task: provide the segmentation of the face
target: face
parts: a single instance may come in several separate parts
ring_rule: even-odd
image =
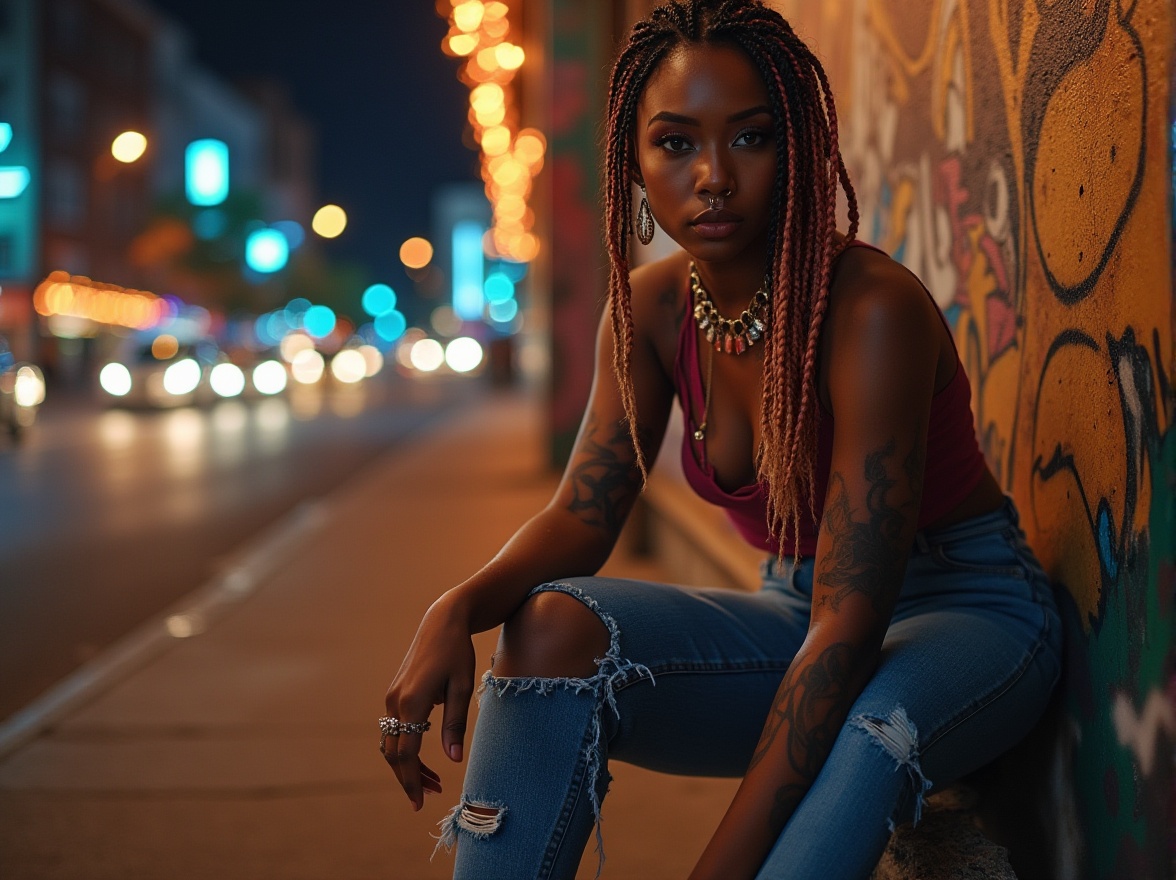
[[[698,262],[724,262],[740,259],[755,261],[758,272],[763,268],[777,160],[768,92],[758,70],[741,50],[726,46],[688,45],[672,51],[653,72],[638,105],[634,138],[640,175],[656,224]]]

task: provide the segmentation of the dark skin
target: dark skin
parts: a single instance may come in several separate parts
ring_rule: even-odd
[[[925,291],[905,269],[877,252],[855,247],[838,258],[817,359],[820,404],[836,419],[832,465],[817,547],[812,614],[807,638],[784,676],[743,783],[690,878],[752,878],[825,760],[854,700],[874,672],[915,532],[922,490],[921,475],[932,396],[951,380],[957,363],[950,335]],[[721,314],[738,315],[762,281],[776,151],[766,88],[752,63],[735,48],[691,46],[672,51],[653,74],[638,106],[635,149],[640,176],[660,231],[682,246],[682,252],[632,272],[634,340],[631,364],[643,452],[651,462],[660,446],[675,391],[671,379],[679,329],[687,307],[687,269],[692,259]],[[473,653],[468,636],[506,622],[496,675],[590,674],[608,642],[602,624],[575,600],[549,593],[523,605],[531,584],[597,571],[607,557],[640,489],[620,395],[612,369],[613,337],[606,317],[598,334],[596,377],[583,425],[563,480],[549,505],[522,527],[491,563],[430,608],[387,696],[388,713],[411,721],[426,718],[434,705],[444,704],[441,739],[451,759],[460,761],[473,678]],[[760,441],[762,345],[740,356],[715,355],[706,454],[720,485],[729,489],[755,481],[754,453]],[[420,736],[400,736],[389,761],[417,810],[425,790],[440,791],[438,775],[419,763]],[[957,508],[929,527],[940,527],[999,507],[1004,496],[990,474]],[[738,218],[718,230],[699,229],[695,221],[712,196],[727,192],[723,206]],[[533,616],[555,612],[568,620],[559,646],[536,645],[543,628],[526,625]],[[541,668],[555,655],[559,669]]]

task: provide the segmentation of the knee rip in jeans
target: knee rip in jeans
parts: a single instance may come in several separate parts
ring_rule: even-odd
[[[895,760],[897,768],[907,771],[915,798],[913,823],[917,825],[921,817],[926,792],[932,787],[932,783],[924,776],[920,764],[917,729],[902,706],[894,709],[886,719],[864,715],[855,716],[850,723],[863,730]],[[892,833],[896,826],[893,815],[889,820],[889,828]]]
[[[495,802],[476,802],[463,797],[461,802],[454,807],[439,824],[441,831],[434,852],[443,847],[448,851],[454,844],[459,830],[467,832],[476,839],[486,839],[496,832],[500,827],[507,810],[505,805]]]
[[[655,683],[653,674],[646,666],[622,658],[620,654],[620,631],[615,619],[600,608],[594,599],[572,584],[549,583],[533,588],[531,594],[547,591],[563,592],[576,598],[597,615],[609,633],[609,647],[604,657],[595,658],[597,672],[590,677],[497,677],[487,671],[478,692],[480,705],[488,696],[503,698],[530,692],[543,696],[562,689],[591,694],[596,704],[584,753],[588,790],[592,805],[600,868],[605,860],[600,822],[601,806],[598,790],[602,777],[603,726],[602,715],[606,705],[618,720],[620,716],[615,693],[621,687],[643,677]],[[440,824],[441,832],[436,848],[452,849],[458,830],[466,831],[479,839],[486,839],[499,829],[506,807],[501,804],[468,800],[465,796]]]

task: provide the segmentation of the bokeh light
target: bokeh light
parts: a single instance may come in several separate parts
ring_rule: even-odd
[[[518,312],[518,305],[516,300],[509,299],[505,301],[490,304],[488,308],[488,312],[491,319],[496,322],[505,324],[513,320]]]
[[[483,358],[483,351],[481,345],[471,337],[461,337],[451,341],[445,348],[445,363],[456,372],[463,373],[473,370],[480,364]]]
[[[358,347],[358,351],[364,359],[365,363],[365,377],[369,378],[378,374],[383,367],[384,363],[384,358],[380,351],[375,346],[366,344]]]
[[[329,204],[318,209],[312,220],[312,228],[315,233],[325,238],[334,238],[339,236],[347,226],[347,217],[345,211],[337,205]]]
[[[285,389],[287,384],[287,373],[285,367],[276,360],[266,360],[256,365],[252,373],[252,379],[254,387],[259,393],[266,395],[276,395]]]
[[[313,384],[319,381],[324,373],[325,363],[321,354],[313,349],[305,349],[297,353],[291,363],[291,372],[294,380],[302,384]]]
[[[362,380],[367,374],[367,364],[362,353],[355,349],[344,349],[336,354],[331,362],[331,371],[336,380],[345,384],[355,384]]]
[[[167,360],[173,357],[178,353],[179,347],[179,343],[175,336],[168,334],[161,334],[153,340],[151,347],[151,352],[154,357],[159,360]]]
[[[267,228],[253,231],[246,240],[245,257],[247,265],[255,271],[262,273],[271,273],[281,270],[287,264],[289,255],[289,244],[285,236],[277,229]]]
[[[227,198],[229,190],[229,153],[227,145],[221,141],[213,139],[202,139],[190,143],[185,150],[186,192],[190,204],[206,207],[220,204]]]
[[[239,396],[245,389],[245,377],[243,371],[233,363],[222,363],[216,365],[211,371],[209,382],[214,392],[222,398],[229,398]]]
[[[126,131],[116,136],[111,145],[111,152],[115,159],[123,163],[132,163],[142,157],[147,147],[147,138],[142,134],[136,131]]]
[[[407,327],[406,317],[395,309],[375,318],[374,328],[378,336],[388,342],[394,342],[404,334]]]
[[[316,338],[323,338],[329,335],[335,328],[337,321],[334,311],[325,305],[313,305],[303,314],[303,326],[307,333]]]
[[[116,397],[122,397],[128,394],[132,388],[132,377],[126,366],[120,363],[107,363],[100,372],[99,377],[100,386],[109,394]]]
[[[201,366],[194,359],[186,358],[169,366],[164,373],[163,382],[164,391],[175,396],[182,396],[192,393],[198,387],[202,374]]]
[[[507,275],[501,272],[494,272],[488,275],[484,283],[484,291],[487,302],[493,305],[505,302],[513,298],[515,294],[515,285]]]
[[[430,338],[425,338],[418,341],[411,347],[410,360],[413,367],[423,372],[433,372],[441,366],[445,359],[444,350],[438,341]]]
[[[302,351],[314,348],[314,343],[306,334],[300,333],[291,333],[282,338],[279,345],[279,351],[283,359],[289,363],[292,363],[297,355]]]
[[[401,246],[399,253],[401,262],[410,269],[421,269],[428,265],[432,259],[434,252],[433,246],[428,240],[421,237],[413,237],[406,240]]]
[[[476,31],[482,23],[485,11],[485,7],[481,0],[467,0],[455,6],[453,12],[455,23],[460,30],[467,33]]]
[[[376,317],[386,314],[394,309],[397,301],[397,297],[393,289],[385,284],[378,283],[370,285],[364,292],[361,301],[362,307],[367,314]]]

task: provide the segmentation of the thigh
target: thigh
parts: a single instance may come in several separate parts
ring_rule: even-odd
[[[742,775],[754,748],[776,688],[807,632],[809,601],[781,586],[752,593],[723,589],[697,589],[592,576],[543,585],[539,590],[560,590],[576,597],[601,617],[611,636],[610,654],[601,660],[601,673],[612,672],[611,699],[602,719],[607,733],[609,757],[658,770],[696,775]]]

